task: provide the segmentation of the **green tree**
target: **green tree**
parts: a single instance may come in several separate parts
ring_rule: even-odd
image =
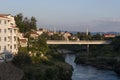
[[[100,34],[96,34],[92,36],[92,40],[101,40],[102,36]]]
[[[15,18],[16,24],[19,29],[20,32],[25,33],[30,32],[32,28],[33,29],[36,30],[37,29],[36,24],[37,21],[35,17],[31,17],[29,20],[28,17],[25,17],[21,14],[23,13],[20,13],[16,15]]]
[[[76,35],[80,40],[81,36],[80,31],[79,33],[78,31]]]
[[[14,16],[16,23],[17,27],[18,27],[20,32],[23,32],[24,28],[23,21],[23,17],[22,13],[17,14],[16,16]]]
[[[48,48],[45,37],[42,35],[38,37],[37,46],[38,48],[38,52],[39,51],[43,54],[45,54],[47,52]]]
[[[114,52],[115,51],[119,52],[118,51],[120,52],[120,36],[118,36],[114,38],[111,44],[112,44],[114,48]]]
[[[90,32],[88,32],[87,39],[90,40],[91,40],[92,36]]]
[[[51,40],[62,40],[63,38],[63,36],[58,34],[55,34],[51,36]]]
[[[86,33],[82,32],[81,34],[80,32],[80,40],[86,40]]]
[[[18,52],[18,54],[14,56],[13,61],[12,61],[15,65],[20,67],[27,64],[31,64],[32,62],[31,57],[26,53],[22,52]]]
[[[37,21],[35,17],[32,16],[30,21],[30,25],[31,29],[37,30],[35,29],[37,29],[36,24]]]
[[[31,30],[30,25],[30,21],[26,16],[23,21],[24,28],[22,32],[25,33],[30,31]]]

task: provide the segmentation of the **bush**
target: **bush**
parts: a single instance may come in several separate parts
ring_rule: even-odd
[[[57,80],[58,78],[58,69],[55,67],[50,67],[52,68],[48,68],[45,72],[45,76],[44,74],[45,77],[45,80]]]
[[[56,66],[58,69],[58,79],[61,80],[71,80],[72,73],[73,69],[73,67],[66,63],[57,62]]]
[[[19,52],[18,53],[18,54],[14,56],[13,61],[12,62],[17,66],[21,66],[27,64],[31,64],[32,62],[31,58],[27,53]]]

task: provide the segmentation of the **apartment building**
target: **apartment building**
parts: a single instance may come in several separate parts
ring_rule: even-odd
[[[15,22],[14,17],[9,14],[0,14],[0,54],[3,54],[1,55],[5,54],[10,53],[14,55],[15,54],[18,52],[18,40],[17,36],[18,32],[18,28],[16,26]]]

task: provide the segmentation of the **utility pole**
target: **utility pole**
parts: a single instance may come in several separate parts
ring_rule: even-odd
[[[56,33],[56,28],[54,26],[54,33]]]
[[[89,54],[89,44],[87,44],[87,54]],[[88,32],[89,34],[88,27],[86,33],[87,41],[88,39]]]
[[[88,29],[87,27],[86,36],[88,36]]]

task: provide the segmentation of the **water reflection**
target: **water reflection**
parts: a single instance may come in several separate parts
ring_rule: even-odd
[[[89,66],[77,65],[74,63],[75,55],[73,54],[67,54],[66,57],[66,62],[72,65],[74,69],[73,76],[72,75],[72,80],[120,80],[120,76],[119,78],[116,73],[112,71],[108,70],[104,70],[98,69],[94,67]]]

